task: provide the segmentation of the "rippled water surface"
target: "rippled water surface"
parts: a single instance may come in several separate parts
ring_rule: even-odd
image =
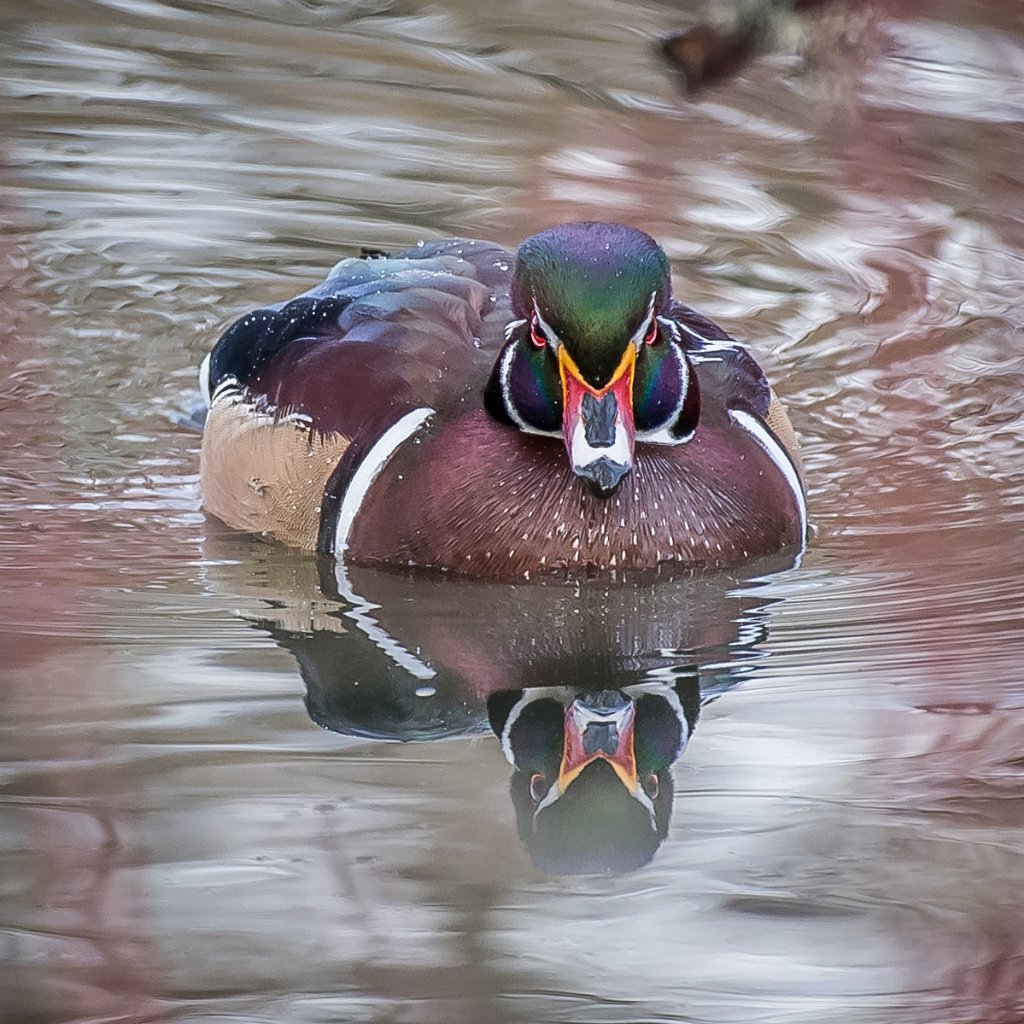
[[[1024,1018],[1024,606],[1024,331],[1024,14],[1017,3],[923,0],[784,22],[778,50],[694,103],[682,97],[652,42],[702,16],[697,2],[384,0],[230,3],[177,0],[7,0],[0,11],[0,359],[2,626],[0,762],[0,1021],[804,1022],[1013,1024]],[[232,533],[202,515],[197,494],[198,436],[179,424],[195,393],[195,368],[219,330],[244,310],[304,290],[341,254],[456,234],[515,241],[552,222],[588,217],[627,220],[657,235],[673,260],[678,294],[751,343],[789,405],[803,444],[816,534],[800,565],[651,588],[495,586],[351,572]],[[586,844],[650,863],[628,872],[568,874],[517,833],[522,796],[493,728],[538,687],[599,685],[646,697],[646,731],[697,725],[682,757],[658,762],[655,840],[623,840],[613,823]]]

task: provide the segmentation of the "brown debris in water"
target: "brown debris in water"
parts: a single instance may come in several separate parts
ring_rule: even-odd
[[[728,18],[708,19],[689,29],[664,35],[660,41],[661,52],[679,76],[681,88],[690,99],[697,98],[704,89],[732,78],[758,57],[788,45],[788,38],[805,15],[827,8],[851,10],[862,6],[861,0],[759,0],[753,3],[737,4]]]

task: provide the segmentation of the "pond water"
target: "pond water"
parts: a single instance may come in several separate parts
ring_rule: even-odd
[[[702,17],[698,2],[407,0],[6,0],[0,13],[0,258],[2,658],[0,680],[0,1022],[320,1022],[1019,1022],[1024,1016],[1024,461],[1024,206],[1024,14],[1016,3],[917,0],[785,21],[778,49],[693,103],[680,94],[653,41]],[[231,532],[202,514],[197,493],[198,436],[179,423],[196,394],[195,369],[220,329],[247,309],[304,291],[342,254],[457,234],[514,243],[550,223],[579,218],[623,219],[655,234],[672,257],[679,295],[751,344],[789,406],[804,449],[815,535],[799,563],[656,587],[490,585],[350,571]],[[524,795],[509,722],[534,722],[539,743],[574,692],[625,689],[651,743],[652,817],[598,834],[571,825],[545,848],[518,839]]]

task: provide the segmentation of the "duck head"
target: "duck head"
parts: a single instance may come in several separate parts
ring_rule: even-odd
[[[701,701],[696,674],[680,679],[675,687],[641,684],[622,690],[579,691],[560,687],[497,692],[488,698],[488,714],[492,728],[501,740],[504,753],[515,769],[510,787],[519,833],[536,867],[554,874],[626,872],[647,864],[667,834],[673,794],[671,765],[681,754],[696,723]]]
[[[499,356],[484,398],[488,409],[499,420],[524,431],[562,437],[572,470],[600,498],[613,494],[633,466],[635,441],[677,444],[692,435],[700,411],[696,377],[679,342],[679,329],[666,314],[671,300],[670,264],[664,252],[652,238],[636,229],[613,223],[587,222],[558,226],[529,238],[519,248],[511,285],[513,319],[506,331],[507,341]]]

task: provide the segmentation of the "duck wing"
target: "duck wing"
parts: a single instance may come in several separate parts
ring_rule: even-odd
[[[763,418],[767,417],[773,398],[770,386],[760,366],[745,346],[734,339],[718,325],[702,314],[676,301],[667,314],[682,330],[681,342],[695,367],[700,385],[702,415],[706,412],[742,409]]]
[[[274,416],[304,416],[315,430],[351,438],[395,417],[402,409],[426,406],[439,411],[479,397],[503,338],[503,328],[510,318],[508,292],[513,256],[496,244],[464,239],[449,239],[410,248],[392,255],[341,260],[320,284],[292,300],[258,309],[240,318],[220,337],[209,359],[205,386],[210,397],[229,390]]]

